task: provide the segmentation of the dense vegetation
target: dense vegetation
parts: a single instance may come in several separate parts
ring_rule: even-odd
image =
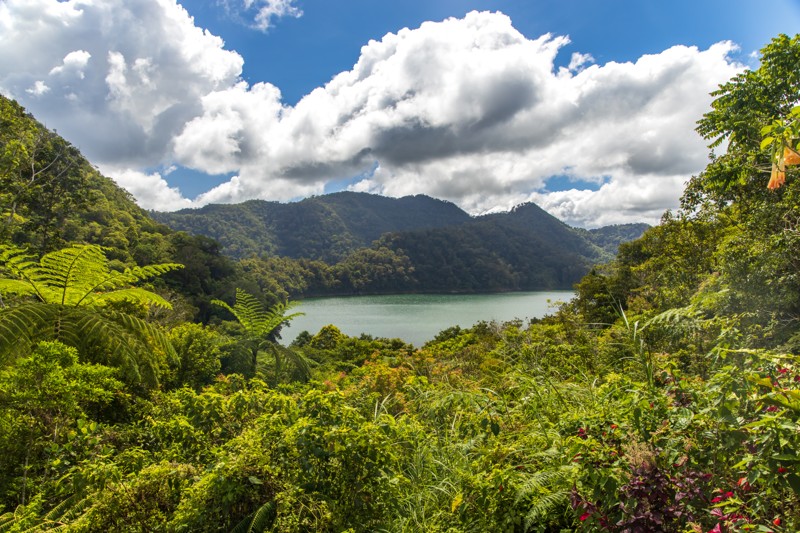
[[[3,270],[0,340],[0,531],[442,531],[790,532],[800,530],[800,363],[796,360],[800,342],[800,170],[792,163],[800,128],[800,40],[781,35],[763,49],[760,69],[743,73],[721,87],[697,130],[716,146],[727,145],[687,187],[681,208],[577,283],[577,298],[543,321],[449,328],[418,350],[398,340],[346,337],[332,325],[300,337],[290,349],[274,344],[281,325],[292,316],[257,272],[265,263],[231,267],[208,242],[182,234],[146,232],[158,246],[145,263],[167,263],[150,268],[133,266],[148,220],[131,216],[139,233],[101,250],[89,236],[74,246],[59,225],[39,229],[37,199],[25,198],[24,180],[56,180],[71,173],[29,172],[54,159],[53,152],[30,152],[31,138],[13,133],[24,115],[18,110],[2,131]],[[250,284],[219,299],[211,325],[188,321],[191,298],[208,295],[230,281]],[[65,223],[88,216],[80,201],[61,196]],[[93,169],[72,167],[80,184]],[[74,194],[99,194],[85,187]],[[31,245],[26,254],[13,245]]]
[[[273,280],[291,278],[291,284],[280,284],[292,296],[334,294],[428,292],[470,292],[569,288],[585,274],[593,264],[612,259],[619,244],[639,237],[646,228],[646,224],[630,224],[587,231],[569,227],[533,204],[519,205],[512,212],[472,218],[453,204],[421,195],[396,199],[362,193],[340,192],[287,204],[254,200],[236,205],[213,205],[171,213],[152,213],[156,218],[173,228],[218,239],[223,253],[232,257],[252,259],[251,268],[270,273]]]

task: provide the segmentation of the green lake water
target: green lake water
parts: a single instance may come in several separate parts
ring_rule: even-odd
[[[575,294],[571,291],[537,291],[488,294],[435,295],[431,294],[366,296],[303,299],[292,311],[306,313],[296,318],[282,332],[283,342],[289,343],[303,330],[315,335],[324,325],[333,324],[350,337],[364,333],[377,337],[400,338],[418,347],[433,338],[438,332],[453,326],[470,327],[480,321],[507,321],[517,319],[527,320],[541,317],[554,311],[558,303],[570,300]]]

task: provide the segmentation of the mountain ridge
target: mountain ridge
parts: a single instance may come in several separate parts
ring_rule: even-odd
[[[587,257],[606,259],[614,254],[619,243],[636,238],[649,226],[645,224],[624,224],[589,230],[571,227],[531,202],[520,204],[508,212],[471,216],[451,202],[420,194],[395,198],[361,192],[341,191],[289,203],[261,200],[250,200],[237,204],[214,204],[172,212],[149,211],[153,218],[175,230],[198,234],[213,238],[221,244],[223,253],[237,259],[256,256],[280,256],[336,262],[358,249],[368,247],[385,235],[410,231],[439,229],[467,224],[496,224],[525,231],[533,229],[562,236],[561,243]],[[606,237],[607,228],[615,228],[617,239]]]

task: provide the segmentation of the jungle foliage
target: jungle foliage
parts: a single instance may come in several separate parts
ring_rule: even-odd
[[[3,196],[5,214],[0,337],[28,323],[3,319],[7,312],[22,316],[38,305],[77,308],[100,323],[125,313],[147,324],[146,345],[158,362],[158,382],[137,381],[123,358],[99,358],[107,331],[90,329],[100,340],[55,334],[62,322],[51,316],[51,329],[30,330],[21,349],[2,348],[0,376],[0,531],[77,531],[484,532],[791,532],[800,530],[800,281],[797,273],[800,254],[800,171],[776,147],[797,149],[800,139],[778,133],[796,131],[800,93],[800,37],[779,36],[763,49],[761,66],[722,85],[697,130],[716,148],[728,144],[686,188],[681,209],[621,248],[614,260],[592,269],[576,286],[576,298],[542,320],[448,328],[420,348],[396,339],[346,336],[333,325],[300,335],[289,347],[276,347],[280,325],[291,319],[284,292],[311,280],[327,284],[334,276],[314,260],[225,260],[210,240],[167,232],[152,240],[147,259],[136,266],[146,219],[121,248],[96,249],[91,241],[44,249],[57,241],[31,224],[37,207]],[[8,154],[17,154],[4,131],[3,180],[24,174]],[[377,248],[391,268],[406,268],[403,260]],[[175,354],[162,358],[155,341],[164,337]],[[70,258],[88,262],[88,269],[64,270]],[[185,258],[186,269],[172,270],[175,257]],[[195,320],[206,303],[207,323]],[[74,204],[68,217],[85,217]],[[776,187],[776,166],[784,176]],[[29,252],[17,248],[29,239]]]

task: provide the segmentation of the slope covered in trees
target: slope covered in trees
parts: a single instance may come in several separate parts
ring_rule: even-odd
[[[254,200],[235,205],[211,205],[196,209],[187,209],[172,213],[152,213],[153,217],[175,229],[212,237],[221,243],[224,253],[236,258],[271,255],[319,260],[335,263],[357,249],[367,247],[385,232],[453,225],[469,220],[469,216],[453,204],[421,195],[395,199],[363,193],[342,192],[309,198],[294,203],[283,203]]]
[[[266,308],[247,296],[222,298],[234,314],[210,327],[150,314],[130,300],[85,309],[99,318],[125,311],[165,333],[176,356],[159,358],[159,385],[139,387],[116,361],[92,361],[92,349],[50,334],[21,353],[0,355],[0,528],[12,531],[133,531],[430,532],[515,531],[778,533],[800,531],[800,311],[799,252],[800,169],[762,139],[782,128],[790,134],[776,141],[798,150],[800,78],[800,37],[780,36],[763,49],[761,68],[741,74],[720,88],[698,129],[711,143],[726,139],[727,145],[686,188],[682,209],[621,248],[615,259],[578,282],[576,299],[535,323],[478,324],[469,329],[449,328],[418,350],[397,339],[348,338],[333,325],[302,336],[290,349],[296,365],[271,345],[285,306]],[[0,332],[9,330],[6,314],[34,302],[28,293],[7,290],[24,282],[8,267],[0,314]]]
[[[282,267],[289,270],[278,277],[292,276],[303,280],[289,286],[305,288],[289,292],[295,296],[308,295],[389,292],[470,292],[569,288],[595,264],[611,259],[620,243],[638,237],[647,226],[643,224],[617,226],[615,230],[605,229],[589,231],[571,228],[533,204],[520,205],[510,212],[473,218],[452,204],[421,195],[396,199],[363,193],[342,192],[285,204],[255,200],[236,205],[213,205],[195,210],[183,210],[176,213],[153,213],[154,217],[176,229],[215,238],[223,245],[222,252],[235,257],[249,257],[252,263],[263,262],[269,264],[261,271],[274,271]],[[312,268],[311,277],[302,275]]]

